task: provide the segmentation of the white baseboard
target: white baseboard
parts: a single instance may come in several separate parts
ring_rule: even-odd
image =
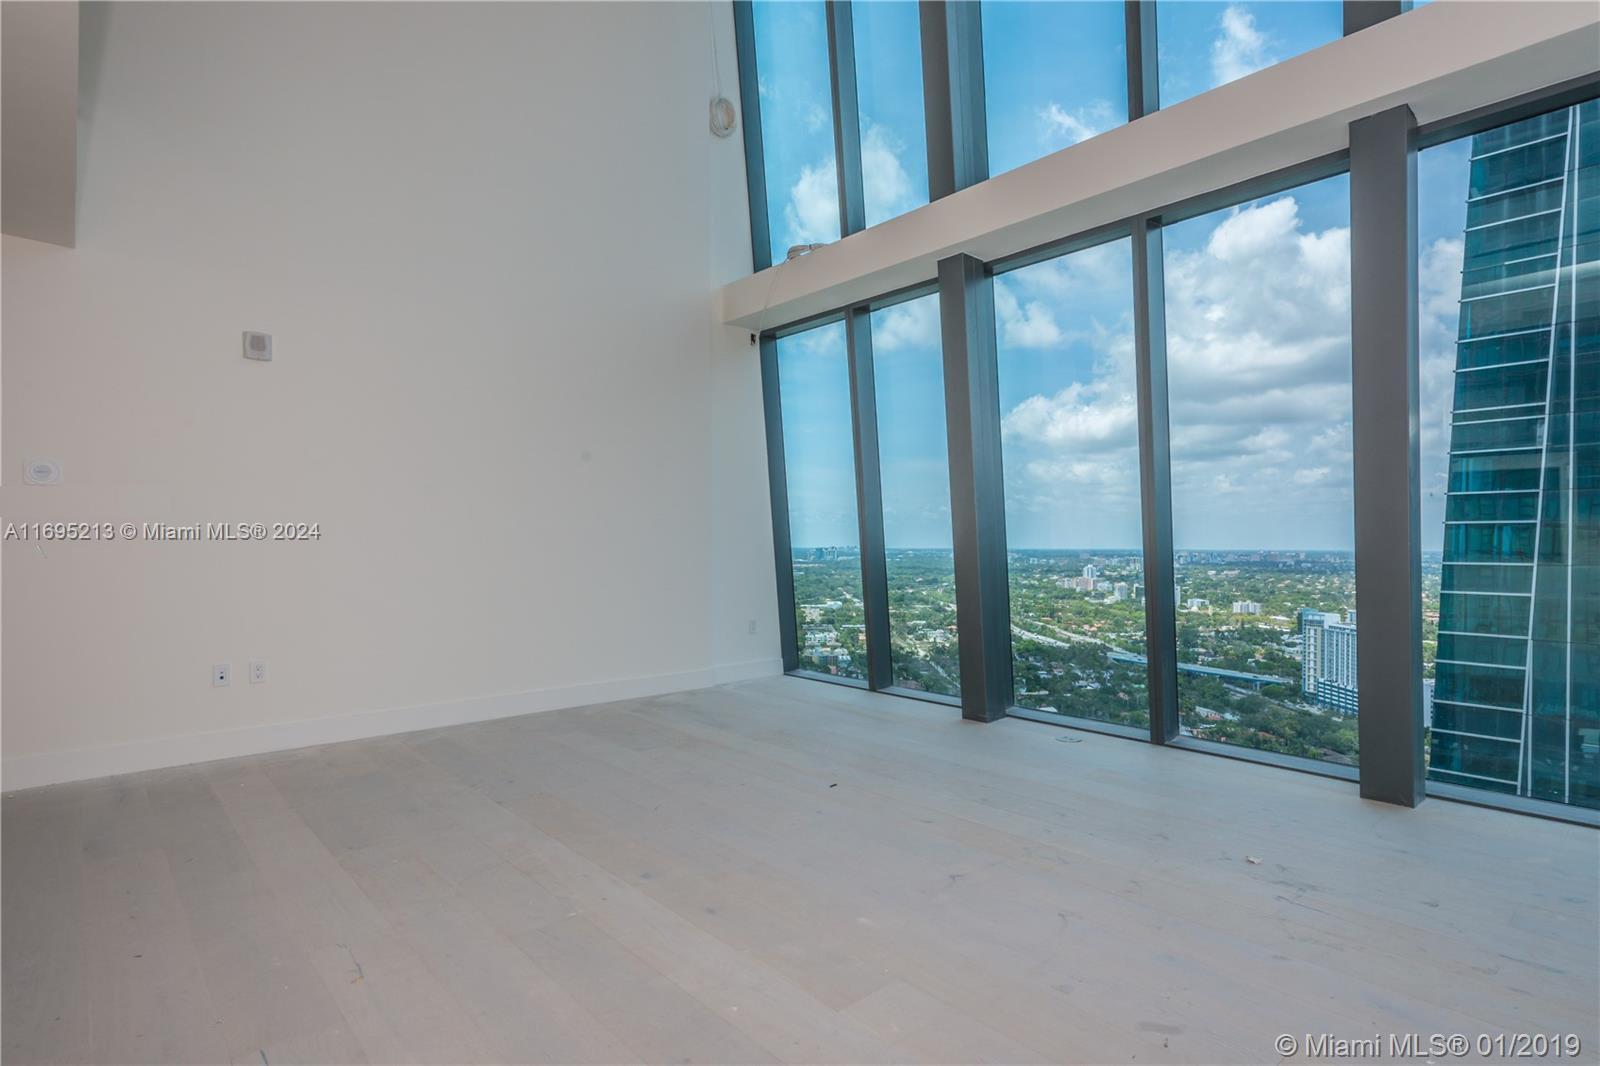
[[[782,674],[782,660],[774,658],[719,665],[705,669],[535,690],[418,706],[404,707],[127,742],[109,746],[9,756],[0,761],[0,789],[7,792],[48,785],[332,743],[376,737],[694,689]]]

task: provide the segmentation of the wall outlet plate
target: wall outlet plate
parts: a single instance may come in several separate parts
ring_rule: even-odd
[[[263,684],[268,680],[267,663],[264,659],[254,659],[249,661],[249,680],[251,684]]]
[[[226,663],[213,665],[211,673],[213,687],[226,687],[230,685],[231,665]]]

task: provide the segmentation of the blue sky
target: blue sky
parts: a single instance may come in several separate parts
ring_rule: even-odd
[[[1118,0],[1080,0],[1062,3],[1026,0],[984,0],[982,14],[990,173],[999,174],[1127,122],[1124,9]],[[825,9],[820,0],[757,0],[754,13],[772,261],[781,261],[790,245],[838,240],[839,230]],[[853,5],[867,223],[875,224],[928,202],[918,12],[913,0],[864,0]],[[1163,0],[1157,4],[1161,99],[1165,106],[1333,40],[1341,34],[1341,7],[1337,0],[1257,0],[1231,3]]]
[[[1176,543],[1180,547],[1346,549],[1351,547],[1348,179],[1338,177],[1167,227],[1165,257]],[[995,290],[1009,541],[1016,548],[1138,547],[1139,523],[1128,245],[1119,241],[999,276]],[[1120,4],[984,3],[992,158],[997,170],[1066,146],[1073,117],[1125,119]],[[937,303],[930,297],[873,315],[887,542],[892,547],[948,547],[950,539]],[[857,543],[848,386],[842,324],[779,342],[794,544]],[[825,237],[826,221],[837,223],[822,7],[811,3],[757,3],[758,33],[781,18],[786,34],[783,62],[761,66],[765,127],[782,108],[803,121],[785,136],[778,170],[767,138],[776,248]],[[1446,447],[1466,173],[1464,144],[1429,150],[1420,163],[1424,523],[1436,543]],[[1160,3],[1164,103],[1315,46],[1338,35],[1338,4],[1319,3]],[[926,199],[914,7],[900,2],[856,4],[863,121],[878,132],[879,212]],[[771,83],[810,50],[815,60],[807,92]]]
[[[1279,0],[1233,3],[1194,0],[1157,0],[1159,92],[1161,105],[1169,106],[1214,87],[1342,37],[1342,5],[1336,0]]]

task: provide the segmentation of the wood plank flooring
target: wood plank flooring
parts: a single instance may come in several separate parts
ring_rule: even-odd
[[[982,726],[961,722],[950,708],[787,678],[21,792],[3,799],[4,1062],[140,1062],[1278,1062],[1278,1034],[1578,1033],[1584,1062],[1600,1061],[1600,833],[1436,800],[1412,812],[1360,800],[1347,783],[1016,720]]]

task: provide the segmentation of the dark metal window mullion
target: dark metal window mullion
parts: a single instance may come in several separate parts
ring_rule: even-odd
[[[797,627],[782,415],[776,339],[769,334],[760,338],[759,350],[763,397],[778,609],[778,620],[783,668],[786,673],[799,669]]]
[[[1136,218],[1132,228],[1133,306],[1146,624],[1146,650],[1150,740],[1159,745],[1179,737],[1172,501],[1164,289],[1163,236],[1158,218]]]
[[[772,266],[769,220],[766,188],[753,11],[751,0],[734,0],[733,9],[739,83],[752,247],[753,273]]]
[[[834,125],[835,165],[840,211],[841,237],[866,228],[858,98],[852,9],[850,0],[833,0],[825,5]]]
[[[875,690],[891,687],[893,680],[887,582],[873,356],[869,308],[862,305],[848,311],[845,319],[850,381],[858,523],[867,658],[866,678],[869,687]]]
[[[937,200],[988,178],[987,142],[980,5],[977,0],[921,0],[919,5],[930,201]]]
[[[1158,78],[1156,5],[1153,0],[1125,0],[1125,53],[1127,61],[1128,101],[1128,118],[1130,122],[1157,110],[1159,106],[1159,82]]]
[[[1344,0],[1342,7],[1342,34],[1347,36],[1401,14],[1411,9],[1411,0]]]

